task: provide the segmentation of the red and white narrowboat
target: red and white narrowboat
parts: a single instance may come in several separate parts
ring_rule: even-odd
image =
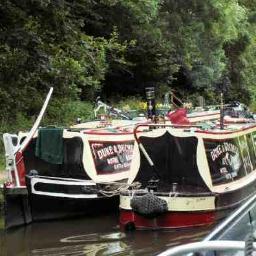
[[[218,125],[204,130],[197,126],[176,125],[141,125],[137,126],[134,133],[140,149],[140,168],[135,180],[143,185],[140,189],[127,189],[121,192],[120,199],[120,224],[122,228],[151,229],[162,229],[192,227],[212,224],[248,199],[256,190],[256,126],[253,122],[249,123],[227,125],[221,130]],[[147,126],[147,131],[141,132],[142,126]]]

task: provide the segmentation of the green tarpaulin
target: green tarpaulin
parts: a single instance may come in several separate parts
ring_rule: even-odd
[[[62,164],[63,162],[63,156],[64,152],[63,147],[63,128],[40,128],[38,132],[38,135],[36,143],[36,150],[35,155],[41,159],[53,164]]]

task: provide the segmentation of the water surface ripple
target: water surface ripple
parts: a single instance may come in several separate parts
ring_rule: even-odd
[[[206,227],[190,229],[185,229],[165,231],[141,231],[123,232],[119,230],[118,221],[118,216],[112,215],[102,217],[86,218],[81,218],[69,220],[34,223],[27,226],[12,229],[7,231],[0,230],[0,248],[1,256],[25,256],[29,255],[34,256],[80,256],[84,255],[89,256],[101,256],[112,255],[116,256],[127,255],[137,256],[146,255],[156,255],[160,252],[170,247],[184,243],[196,241],[208,234],[213,227]]]

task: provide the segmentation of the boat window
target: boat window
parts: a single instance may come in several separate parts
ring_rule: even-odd
[[[217,185],[227,183],[241,178],[253,171],[255,168],[256,164],[254,143],[252,134],[249,134],[241,136],[235,138],[223,140],[213,140],[205,139],[204,142],[205,147],[209,166],[212,179],[213,185]]]

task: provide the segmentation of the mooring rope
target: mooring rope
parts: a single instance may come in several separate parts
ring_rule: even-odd
[[[110,197],[117,195],[119,195],[121,191],[126,190],[130,188],[135,189],[139,189],[141,187],[141,183],[137,182],[135,182],[131,184],[124,183],[120,182],[113,182],[109,183],[97,183],[100,184],[107,185],[105,186],[109,188],[107,189],[108,190],[104,189],[99,190],[99,194],[100,193],[105,196]]]

